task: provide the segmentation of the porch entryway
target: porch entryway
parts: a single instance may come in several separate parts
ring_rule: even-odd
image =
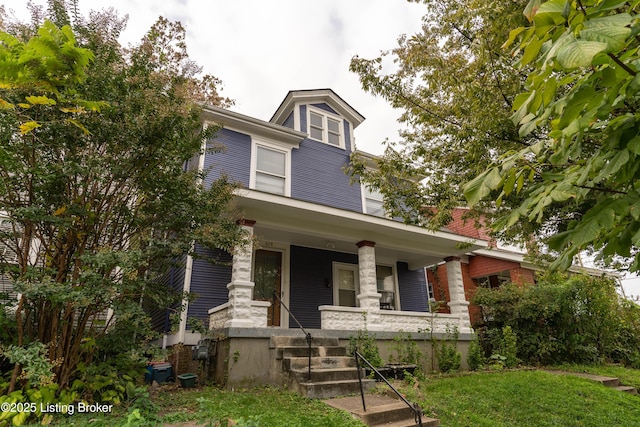
[[[266,250],[260,249],[255,252],[254,269],[254,300],[272,302],[267,311],[267,326],[281,326],[281,308],[280,301],[273,296],[275,292],[278,296],[282,297],[282,277],[283,253],[279,251]]]

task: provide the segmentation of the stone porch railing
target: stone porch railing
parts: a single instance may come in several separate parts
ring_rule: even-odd
[[[266,301],[252,300],[251,302],[250,321],[255,328],[267,328],[268,309],[272,302]],[[230,317],[229,314],[230,303],[228,302],[213,308],[208,311],[209,317],[209,329],[218,329],[223,328]]]
[[[324,305],[319,307],[321,315],[321,329],[336,330],[351,330],[366,329],[372,331],[396,332],[405,331],[414,331],[430,329],[435,333],[446,333],[448,328],[457,327],[460,334],[473,333],[467,318],[463,316],[443,313],[431,313],[385,310],[364,310],[360,308]],[[364,313],[366,313],[366,326],[365,324]]]

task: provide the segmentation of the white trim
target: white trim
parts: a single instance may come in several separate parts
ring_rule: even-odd
[[[359,265],[355,264],[345,263],[334,261],[332,263],[332,276],[333,298],[333,305],[340,306],[339,297],[338,270],[346,270],[354,272],[354,298],[356,306],[354,307],[359,307],[359,299],[357,298],[360,293],[359,272]],[[342,307],[348,307],[347,305]]]
[[[187,296],[182,300],[182,311],[180,317],[180,321],[178,333],[178,341],[184,343],[185,338],[189,304],[189,300]],[[193,267],[193,258],[191,255],[187,255],[187,260],[185,268],[185,276],[183,284],[183,291],[185,295],[189,293]]]
[[[281,123],[286,120],[286,116],[292,105],[298,103],[302,104],[325,103],[328,105],[341,116],[346,118],[349,123],[355,128],[363,122],[365,118],[357,111],[347,103],[331,89],[316,89],[314,90],[308,90],[290,91],[280,105],[270,120],[271,123]]]
[[[306,138],[306,134],[296,130],[277,124],[263,121],[250,116],[213,106],[205,105],[203,112],[204,120],[212,122],[222,126],[224,128],[232,130],[252,136],[257,135],[261,138],[265,138],[274,140],[291,147],[299,147],[299,144]]]
[[[258,147],[262,147],[271,150],[283,153],[285,158],[284,194],[280,195],[281,196],[290,197],[291,193],[291,148],[262,139],[252,137],[251,140],[252,145],[251,150],[250,187],[251,189],[255,190],[256,184],[257,162],[257,151]]]
[[[294,121],[294,129],[301,132],[301,122],[300,109],[300,105],[299,103],[295,103],[293,107]]]
[[[312,140],[321,142],[330,146],[346,149],[344,130],[344,121],[347,120],[340,116],[314,106],[312,104],[308,104],[306,109],[307,121],[307,133]],[[311,136],[311,115],[312,113],[322,117],[322,135],[323,133],[322,139],[317,139]],[[338,122],[339,132],[339,141],[338,145],[329,143],[329,137],[328,120],[330,119]]]
[[[401,222],[379,217],[364,214],[360,212],[351,211],[291,198],[284,198],[279,195],[251,190],[241,189],[236,191],[236,196],[248,200],[259,202],[266,202],[276,206],[280,205],[284,207],[303,210],[319,214],[337,217],[347,220],[355,220],[360,223],[378,226],[399,231],[409,231],[417,235],[436,237],[457,243],[469,243],[480,248],[470,250],[475,253],[481,248],[487,248],[488,242],[479,239],[475,239],[445,231],[432,231],[423,227],[405,224]],[[452,256],[448,252],[442,254],[445,256]]]

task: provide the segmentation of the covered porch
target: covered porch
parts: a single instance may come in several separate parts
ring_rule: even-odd
[[[236,200],[237,207],[243,214],[242,226],[252,238],[250,244],[235,248],[232,261],[231,282],[227,285],[228,301],[209,310],[209,329],[264,328],[298,328],[290,313],[299,320],[304,328],[332,331],[351,331],[362,329],[384,332],[414,331],[429,328],[434,332],[444,332],[449,327],[457,327],[460,333],[470,333],[469,304],[465,297],[459,256],[473,250],[486,247],[486,242],[471,241],[467,238],[446,232],[435,232],[384,218],[251,190],[241,190]],[[446,265],[451,314],[432,313],[429,309],[430,297],[424,267],[445,261]],[[271,297],[275,290],[280,299]]]

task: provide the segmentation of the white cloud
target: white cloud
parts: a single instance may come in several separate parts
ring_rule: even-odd
[[[159,16],[182,22],[187,31],[187,42],[190,56],[203,67],[203,71],[222,79],[224,86],[223,94],[236,100],[235,111],[265,120],[269,119],[289,90],[323,88],[331,88],[368,119],[355,131],[358,148],[377,154],[383,152],[380,142],[387,138],[397,141],[400,125],[395,122],[400,113],[388,106],[386,102],[363,91],[356,75],[348,71],[351,56],[376,57],[380,51],[395,48],[399,34],[413,34],[419,30],[425,5],[398,0],[285,0],[269,1],[257,0],[213,1],[191,0],[104,0],[98,1],[80,0],[80,7],[83,13],[112,6],[121,15],[129,14],[129,24],[121,39],[125,44],[138,42]],[[19,8],[5,0],[6,7],[14,9],[18,15],[26,19],[26,7]],[[35,4],[45,4],[45,0],[36,0]]]

